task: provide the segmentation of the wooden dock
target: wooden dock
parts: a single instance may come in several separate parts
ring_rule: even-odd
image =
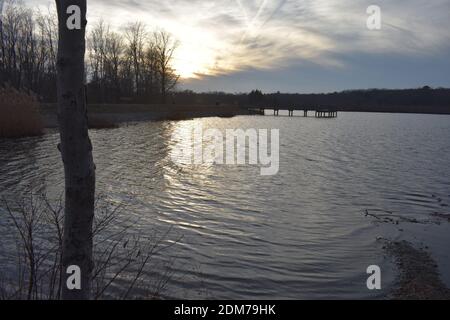
[[[338,118],[338,112],[336,108],[318,107],[299,107],[285,108],[269,107],[264,108],[249,108],[249,112],[255,114],[264,115],[266,114],[266,110],[271,111],[273,110],[273,116],[279,116],[280,111],[288,111],[288,117],[294,117],[294,111],[303,111],[303,117],[308,117],[308,111],[314,112],[316,118]]]

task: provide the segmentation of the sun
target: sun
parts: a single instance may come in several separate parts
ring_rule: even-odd
[[[221,39],[218,39],[214,32],[196,27],[192,27],[185,25],[181,26],[177,24],[177,28],[173,28],[176,39],[179,39],[179,45],[174,52],[173,67],[180,76],[181,78],[186,79],[199,78],[205,75],[212,75],[216,74],[219,57],[224,45]]]
[[[214,59],[213,55],[209,51],[202,48],[194,48],[194,46],[186,44],[179,47],[175,53],[174,57],[173,66],[176,72],[180,77],[184,79],[199,78],[199,75],[206,75],[211,74],[211,65]]]
[[[174,62],[174,65],[175,73],[181,77],[179,78],[186,79],[197,78],[198,76],[197,75],[198,73],[196,69],[197,69],[193,64],[188,61],[187,61],[180,59],[179,60]]]

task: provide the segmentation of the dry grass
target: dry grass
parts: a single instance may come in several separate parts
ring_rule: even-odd
[[[158,263],[152,259],[179,241],[169,241],[170,229],[163,233],[155,233],[143,236],[131,229],[138,221],[126,217],[122,211],[125,207],[112,205],[103,196],[97,196],[93,232],[94,246],[93,250],[94,266],[92,273],[92,299],[99,300],[157,299],[161,297],[172,275],[172,261],[165,263]],[[3,199],[0,203],[0,208],[4,208],[9,217],[8,223],[17,247],[12,253],[12,262],[16,267],[16,272],[12,275],[4,270],[5,265],[0,265],[0,300],[59,300],[62,289],[62,266],[64,223],[64,200],[62,195],[57,199],[49,199],[46,194],[35,194],[30,192],[27,197],[19,201],[10,201]],[[161,274],[157,274],[153,271],[158,264],[165,271]]]
[[[38,103],[34,96],[23,92],[20,92],[12,88],[6,87],[8,88],[0,88],[0,138],[14,138],[41,135],[43,132],[44,126],[38,110]]]

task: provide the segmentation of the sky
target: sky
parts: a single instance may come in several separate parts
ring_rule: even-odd
[[[119,30],[129,22],[141,21],[151,29],[163,29],[171,33],[180,42],[175,55],[174,65],[181,77],[179,88],[204,91],[247,92],[257,88],[265,92],[331,92],[349,89],[382,88],[412,88],[427,85],[434,87],[450,87],[450,0],[242,0],[88,0],[88,24],[94,24],[101,19],[110,24],[113,29]],[[367,10],[370,5],[377,5],[381,11],[381,29],[371,30],[367,27],[367,20],[372,16]],[[53,5],[54,0],[25,0],[28,5],[42,9]]]

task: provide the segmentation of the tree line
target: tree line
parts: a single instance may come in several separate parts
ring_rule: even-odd
[[[149,31],[143,23],[139,22],[130,23],[124,26],[121,32],[115,31],[105,22],[101,21],[91,27],[87,34],[86,71],[86,80],[88,101],[92,103],[165,103],[170,92],[174,90],[179,79],[173,67],[174,53],[179,43],[166,31]],[[26,6],[19,0],[7,0],[0,21],[0,86],[8,85],[17,89],[35,93],[41,101],[56,102],[56,71],[58,44],[58,28],[56,11],[51,9],[46,12],[37,11]]]
[[[261,99],[262,103],[269,104],[277,104],[281,106],[295,105],[306,106],[326,106],[337,108],[344,111],[351,111],[355,110],[359,111],[384,110],[394,110],[401,107],[408,107],[412,110],[421,107],[450,107],[450,90],[445,88],[432,88],[427,85],[421,88],[409,89],[380,89],[350,90],[321,94],[288,94],[278,93],[264,94]]]
[[[233,94],[222,92],[196,93],[188,90],[173,92],[173,99],[177,102],[183,102],[189,104],[212,105],[238,105],[242,107],[269,108],[278,107],[278,108],[301,107],[311,108],[318,107],[327,107],[334,108],[340,111],[394,112],[443,113],[450,114],[450,89],[446,88],[432,88],[428,86],[412,89],[383,89],[349,90],[339,92],[307,94],[273,92],[275,93],[264,93],[260,90],[253,90],[249,93],[237,93]]]

